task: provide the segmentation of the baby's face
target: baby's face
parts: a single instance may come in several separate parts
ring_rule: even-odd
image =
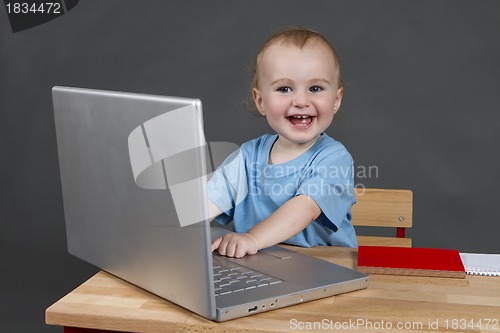
[[[302,50],[295,46],[273,45],[264,51],[259,66],[259,77],[258,88],[254,89],[253,94],[256,105],[260,113],[265,115],[271,127],[279,134],[280,138],[295,144],[306,144],[314,142],[331,124],[334,116],[340,106],[343,90],[338,88],[338,77],[332,52],[323,45],[314,42],[306,44]]]

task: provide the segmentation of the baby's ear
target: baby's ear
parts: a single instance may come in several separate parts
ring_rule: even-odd
[[[256,106],[260,114],[264,116],[266,115],[265,112],[263,105],[263,100],[260,92],[257,88],[253,88],[252,91],[252,95]]]
[[[335,113],[339,110],[341,103],[343,95],[343,87],[339,87],[341,88],[338,88],[337,95],[334,104],[334,111]]]

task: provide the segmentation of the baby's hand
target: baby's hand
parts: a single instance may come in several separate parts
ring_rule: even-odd
[[[241,234],[233,233],[229,233],[215,240],[212,244],[212,252],[217,249],[218,249],[219,254],[224,255],[230,257],[234,257],[239,258],[243,257],[247,254],[252,255],[257,253],[258,249],[257,243],[255,237],[248,233]]]

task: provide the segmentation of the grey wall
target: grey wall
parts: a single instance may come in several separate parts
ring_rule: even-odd
[[[327,133],[345,144],[352,153],[359,171],[372,166],[371,177],[358,176],[357,183],[370,187],[413,189],[414,193],[414,227],[409,234],[414,240],[414,246],[456,248],[462,251],[500,252],[500,207],[497,203],[500,134],[497,128],[500,121],[500,2],[480,0],[368,1],[233,1],[153,1],[85,0],[63,17],[26,31],[11,33],[5,10],[0,9],[0,250],[3,266],[0,285],[2,298],[0,321],[1,331],[50,332],[61,331],[43,324],[45,308],[89,277],[96,269],[67,255],[50,89],[54,84],[202,98],[204,104],[207,140],[241,143],[271,130],[264,120],[252,116],[241,107],[247,98],[252,60],[261,42],[271,33],[291,25],[302,25],[321,31],[338,49],[346,92],[341,115]]]

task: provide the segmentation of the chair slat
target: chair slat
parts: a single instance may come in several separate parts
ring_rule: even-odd
[[[358,246],[380,246],[403,247],[412,247],[412,239],[410,238],[385,237],[374,236],[357,236]]]
[[[411,190],[373,189],[366,188],[362,189],[357,188],[356,193],[357,202],[352,209],[352,224],[356,226],[398,227],[403,228],[410,228],[412,225],[412,208],[413,194]]]

